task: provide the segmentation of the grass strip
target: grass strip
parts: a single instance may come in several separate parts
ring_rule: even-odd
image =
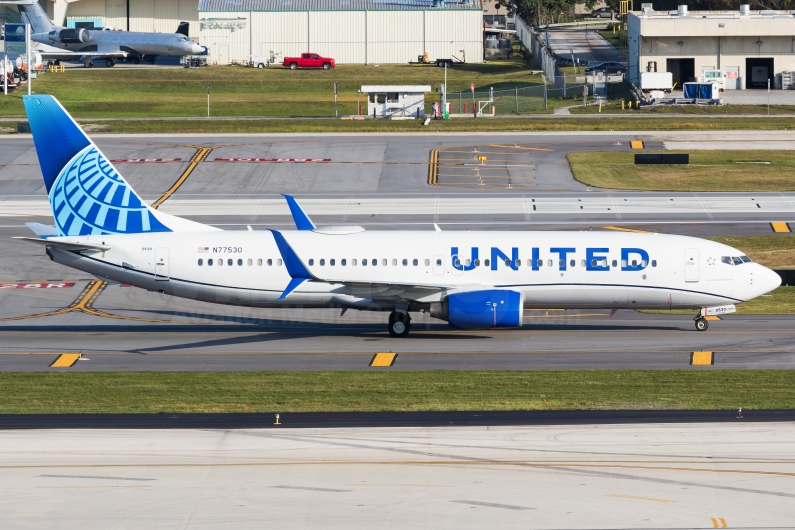
[[[339,132],[361,133],[374,132],[459,132],[478,131],[511,132],[534,131],[635,131],[640,129],[651,131],[688,130],[785,130],[793,126],[790,118],[777,118],[750,120],[743,118],[714,118],[697,117],[684,117],[660,118],[641,122],[633,118],[612,118],[608,117],[565,119],[558,120],[541,118],[494,118],[437,120],[424,127],[419,120],[396,121],[386,120],[280,119],[244,120],[159,120],[101,121],[81,120],[81,126],[90,125],[93,132],[99,132],[133,134],[172,133],[176,134],[205,133],[306,133]]]
[[[795,269],[795,237],[791,234],[779,234],[781,235],[757,236],[733,236],[711,237],[707,239],[741,250],[754,261],[772,269]]]
[[[747,409],[795,409],[795,370],[723,370],[683,369],[679,370],[511,371],[454,371],[368,372],[360,371],[318,372],[158,372],[0,373],[0,413],[72,413],[255,412],[396,411],[487,410],[646,409],[731,409],[740,406]],[[688,352],[681,353],[683,367],[688,361]]]
[[[710,150],[690,152],[690,165],[634,165],[635,153],[651,154],[659,151],[629,151],[623,152],[581,152],[568,154],[568,159],[575,179],[587,185],[599,188],[656,191],[685,191],[724,192],[757,191],[775,192],[795,190],[795,158],[792,151],[776,150]],[[665,153],[681,153],[685,151],[665,151]],[[644,126],[652,125],[655,120],[650,120]]]

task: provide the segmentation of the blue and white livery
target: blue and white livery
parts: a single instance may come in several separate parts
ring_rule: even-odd
[[[780,286],[780,277],[733,248],[715,242],[675,235],[611,232],[366,231],[358,226],[317,226],[293,197],[285,196],[297,230],[225,231],[159,212],[146,205],[52,96],[24,96],[24,100],[56,226],[31,225],[39,238],[18,238],[42,244],[52,260],[107,280],[182,297],[214,303],[260,307],[331,307],[389,312],[389,334],[406,337],[411,327],[410,312],[423,311],[460,329],[521,327],[525,308],[694,309],[696,330],[707,330],[707,315],[735,312],[735,305],[764,294]]]

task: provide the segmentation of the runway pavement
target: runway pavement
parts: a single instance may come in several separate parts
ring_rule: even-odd
[[[477,426],[327,428],[205,429],[132,430],[108,429],[0,430],[0,468],[3,474],[0,491],[3,527],[13,528],[138,528],[143,527],[234,528],[475,528],[588,529],[791,528],[791,508],[795,492],[795,432],[791,422],[759,423],[734,419],[730,422]]]

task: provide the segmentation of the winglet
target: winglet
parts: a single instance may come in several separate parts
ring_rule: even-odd
[[[287,242],[282,234],[275,230],[270,230],[274,238],[288,272],[292,278],[288,285],[278,300],[284,299],[304,281],[316,279],[310,272]]]
[[[26,226],[34,232],[39,238],[44,239],[51,237],[55,237],[59,236],[59,232],[55,226],[43,225],[45,224],[34,222],[26,222]]]
[[[315,230],[316,226],[315,225],[293,197],[287,194],[283,194],[287,202],[295,223],[298,230]]]

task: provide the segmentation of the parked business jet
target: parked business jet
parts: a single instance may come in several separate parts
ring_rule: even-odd
[[[690,237],[657,234],[592,232],[369,231],[357,226],[316,226],[292,197],[285,196],[297,230],[225,231],[158,211],[145,204],[54,97],[47,95],[23,96],[56,226],[29,224],[39,238],[15,238],[42,244],[51,260],[113,282],[127,283],[147,290],[214,303],[259,307],[329,307],[390,312],[388,330],[392,336],[404,337],[410,332],[410,312],[425,311],[459,329],[509,328],[522,326],[523,308],[694,309],[696,330],[707,330],[707,315],[735,312],[735,305],[766,293],[780,285],[780,277],[730,246]]]
[[[37,0],[0,0],[0,4],[11,4],[17,7],[24,22],[31,25],[31,40],[44,46],[36,50],[46,59],[71,60],[83,60],[86,67],[93,67],[94,58],[104,59],[108,67],[115,66],[117,58],[127,58],[137,63],[143,60],[153,63],[158,55],[177,56],[196,55],[207,53],[204,47],[192,41],[188,36],[188,22],[182,22],[175,33],[113,31],[107,28],[86,29],[82,28],[68,28],[53,24]]]

